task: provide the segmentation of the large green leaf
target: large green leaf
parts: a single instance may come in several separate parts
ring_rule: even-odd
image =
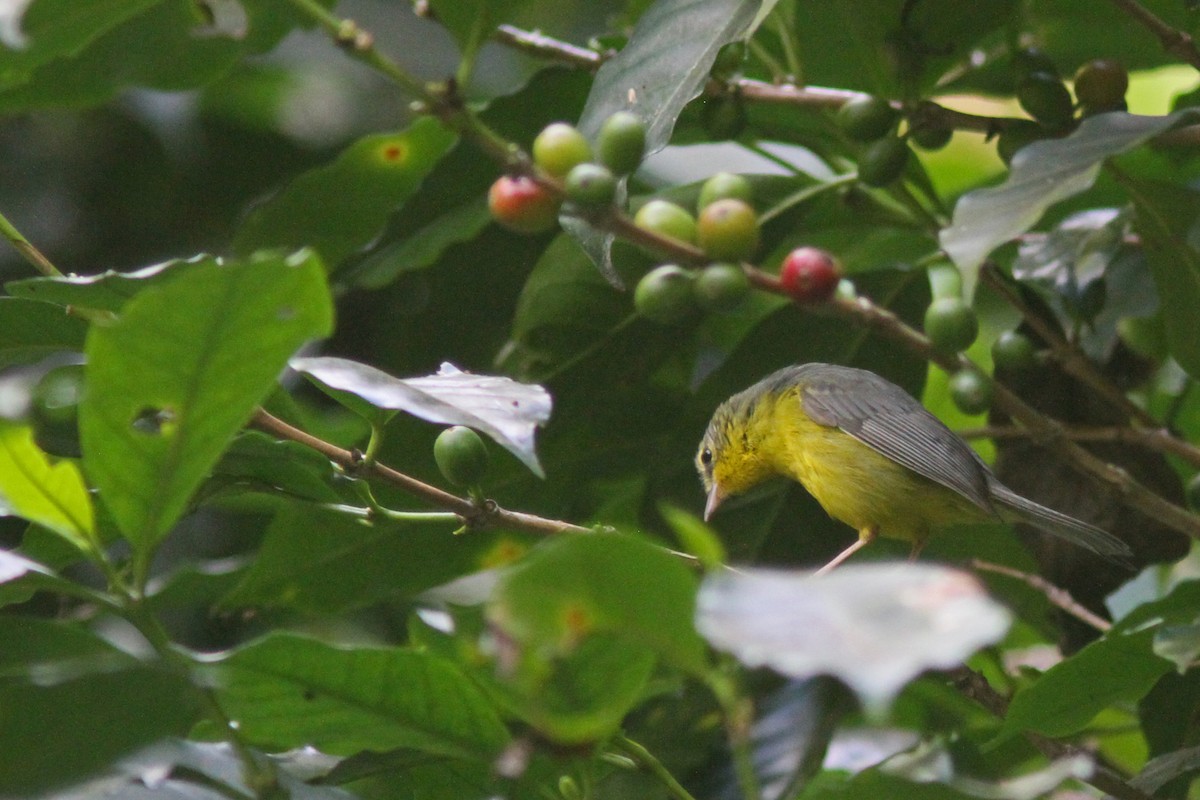
[[[1200,338],[1196,334],[1196,313],[1200,306],[1200,251],[1196,246],[1200,222],[1200,193],[1186,187],[1160,182],[1125,177],[1120,180],[1129,192],[1135,208],[1134,227],[1140,236],[1157,290],[1161,312],[1172,357],[1193,377],[1200,377]]]
[[[250,215],[235,238],[234,249],[244,255],[265,247],[313,247],[331,268],[375,239],[394,209],[407,201],[444,154],[456,143],[456,136],[434,119],[425,117],[418,120],[402,132],[367,136],[347,148],[333,163],[305,173]]]
[[[703,645],[692,624],[697,580],[678,557],[657,546],[631,536],[612,533],[599,533],[577,536],[564,536],[544,543],[505,574],[489,605],[489,616],[514,641],[533,652],[548,655],[571,652],[590,633],[614,634],[650,648],[680,669],[699,674],[706,670],[708,661]]]
[[[64,681],[46,682],[38,677],[0,681],[0,797],[30,797],[103,769],[122,754],[166,736],[185,734],[196,720],[200,705],[195,689],[179,674],[158,669],[151,665],[135,665],[113,671],[90,673]]]
[[[93,509],[81,472],[75,462],[63,461],[52,464],[45,453],[35,444],[33,429],[0,419],[0,516],[8,515],[21,517],[53,531],[86,553],[95,554],[98,547]]]
[[[310,253],[302,252],[289,257],[273,256],[228,264],[212,259],[195,263],[175,280],[143,292],[129,302],[115,324],[94,327],[87,341],[87,393],[80,406],[80,430],[86,470],[121,531],[144,554],[149,552],[182,514],[192,494],[255,407],[270,390],[290,355],[307,340],[330,332],[333,312],[320,261]]]
[[[52,353],[65,350],[82,350],[88,326],[81,318],[69,315],[63,307],[50,303],[8,297],[0,299],[0,369],[10,364],[33,361]]]
[[[311,745],[329,753],[350,754],[364,749],[379,750],[407,747],[433,754],[485,759],[495,755],[508,739],[507,732],[484,694],[449,662],[426,653],[390,648],[364,647],[336,647],[296,635],[275,634],[234,651],[214,667],[219,702],[230,717],[239,721],[240,734],[254,744],[282,748]]]
[[[398,523],[382,521],[370,526],[360,518],[334,510],[321,510],[298,504],[282,509],[271,522],[259,553],[235,589],[221,603],[227,607],[258,606],[296,608],[316,613],[329,613],[366,606],[388,598],[406,598],[466,574],[502,564],[524,551],[525,545],[508,534],[482,533],[454,536],[452,523]]]
[[[1029,730],[1057,737],[1072,735],[1084,729],[1099,712],[1116,702],[1136,700],[1145,695],[1160,677],[1171,670],[1173,664],[1152,651],[1153,631],[1146,630],[1138,633],[1113,633],[1089,645],[1070,658],[1052,667],[1033,683],[1017,692],[1010,705],[1004,728],[1009,732]]]
[[[144,289],[172,280],[179,272],[187,271],[192,264],[204,262],[207,257],[202,256],[188,260],[174,260],[127,272],[108,270],[94,275],[54,277],[37,277],[8,282],[4,287],[13,296],[63,305],[118,312],[128,300]]]
[[[971,277],[994,249],[1032,228],[1051,206],[1091,187],[1105,159],[1131,149],[1180,122],[1194,117],[1193,112],[1185,111],[1162,117],[1138,116],[1117,112],[1096,115],[1084,120],[1075,132],[1064,138],[1038,141],[1020,150],[1013,159],[1009,176],[1001,186],[972,191],[960,198],[955,208],[952,222],[940,235],[942,247],[962,271]]]

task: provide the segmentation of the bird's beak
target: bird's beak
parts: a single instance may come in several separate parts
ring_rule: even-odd
[[[705,522],[709,521],[717,509],[725,498],[725,495],[718,483],[714,483],[708,494],[703,518]]]

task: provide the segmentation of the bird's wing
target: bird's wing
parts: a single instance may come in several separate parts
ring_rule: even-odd
[[[838,366],[810,364],[800,380],[802,408],[809,417],[821,425],[836,427],[885,456],[918,474],[955,491],[982,509],[994,514],[990,496],[987,467],[972,449],[904,390],[871,372]]]

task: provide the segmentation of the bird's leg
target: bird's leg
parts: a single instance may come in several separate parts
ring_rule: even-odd
[[[858,540],[850,546],[846,548],[825,565],[815,572],[815,576],[820,576],[826,574],[847,559],[854,553],[873,542],[878,537],[878,532],[876,528],[872,527],[867,527],[860,531]]]
[[[922,551],[927,542],[926,538],[922,537],[913,540],[912,546],[908,558],[909,563],[915,562]]]

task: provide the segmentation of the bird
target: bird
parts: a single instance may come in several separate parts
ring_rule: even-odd
[[[856,529],[859,538],[816,572],[823,575],[881,536],[907,540],[914,560],[932,533],[951,524],[994,521],[1028,523],[1047,533],[1089,549],[1111,561],[1127,567],[1132,553],[1124,542],[1100,528],[1037,503],[1007,488],[973,449],[902,388],[871,371],[813,361],[782,368],[725,401],[715,411],[700,444],[695,461],[707,494],[704,517],[707,522],[725,500],[779,475],[801,483],[831,517]]]

